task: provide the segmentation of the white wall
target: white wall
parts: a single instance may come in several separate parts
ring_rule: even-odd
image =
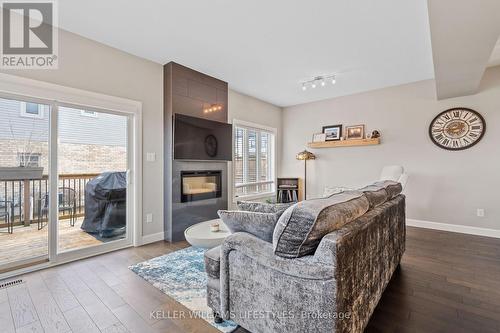
[[[283,148],[280,176],[303,176],[303,162],[295,160],[295,154],[304,149],[314,133],[320,132],[323,125],[343,124],[347,125],[366,124],[368,131],[379,129],[382,134],[382,144],[378,146],[322,149],[311,150],[318,156],[316,160],[308,162],[308,195],[321,194],[325,185],[359,184],[376,179],[384,165],[402,164],[411,175],[406,189],[407,199],[407,217],[412,219],[495,229],[500,230],[500,197],[498,193],[500,180],[500,66],[486,71],[480,90],[476,95],[436,101],[434,81],[425,81],[312,103],[285,108],[283,112]],[[486,134],[481,142],[468,150],[456,152],[448,151],[436,147],[428,137],[428,125],[436,115],[445,109],[459,106],[473,108],[484,116],[487,124]],[[485,208],[486,216],[482,218],[476,216],[476,208]]]
[[[80,89],[136,100],[143,103],[143,152],[156,152],[157,162],[143,162],[143,212],[153,213],[154,221],[150,224],[143,224],[143,235],[148,235],[163,231],[163,100],[163,69],[162,65],[148,61],[71,33],[61,30],[59,34],[59,70],[14,70],[2,72]]]
[[[282,108],[249,96],[237,92],[233,90],[229,90],[228,101],[228,122],[232,123],[234,119],[242,121],[250,122],[266,126],[275,128],[277,129],[276,142],[276,164],[277,162],[276,171],[278,173],[280,169],[281,154],[282,148]],[[229,206],[234,208],[232,188],[232,170],[229,175]],[[231,170],[231,162],[229,170]]]

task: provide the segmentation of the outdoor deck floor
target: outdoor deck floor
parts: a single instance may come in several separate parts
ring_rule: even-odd
[[[33,258],[40,256],[47,255],[48,251],[48,229],[46,225],[42,230],[38,230],[37,223],[32,223],[29,227],[19,226],[14,227],[13,234],[5,233],[6,229],[1,229],[0,238],[0,265],[20,260]],[[84,218],[80,218],[75,222],[75,226],[70,226],[69,220],[61,220],[59,223],[59,247],[60,251],[82,248],[101,244],[102,242],[83,231],[80,227]]]

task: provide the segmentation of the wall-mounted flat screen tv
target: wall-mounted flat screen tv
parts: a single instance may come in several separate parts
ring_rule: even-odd
[[[174,159],[185,160],[215,160],[232,161],[232,125],[225,123],[179,114],[174,114]]]

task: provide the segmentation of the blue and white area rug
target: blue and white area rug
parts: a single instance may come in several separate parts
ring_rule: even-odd
[[[204,258],[204,249],[191,247],[145,261],[129,267],[134,272],[163,292],[185,306],[197,316],[203,319],[220,331],[226,333],[234,331],[238,326],[230,321],[226,321],[221,324],[216,324],[213,319],[212,311],[208,306],[206,301],[207,293],[206,289],[207,281],[207,275],[205,271]]]

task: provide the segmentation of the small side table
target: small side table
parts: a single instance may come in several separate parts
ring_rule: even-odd
[[[196,247],[209,249],[217,246],[222,244],[225,238],[231,234],[231,233],[221,219],[215,219],[196,224],[190,227],[185,230],[184,235],[186,239],[192,246]],[[210,225],[214,223],[219,223],[220,230],[218,232],[214,232],[210,231]]]

